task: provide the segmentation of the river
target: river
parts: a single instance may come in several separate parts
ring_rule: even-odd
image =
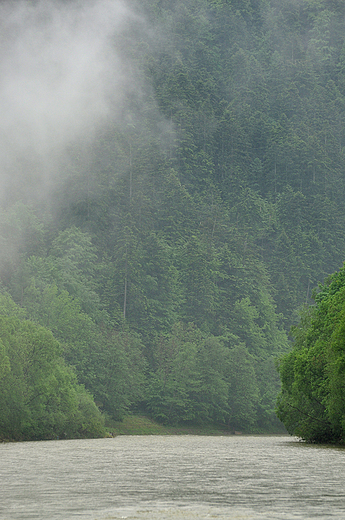
[[[108,520],[112,519],[143,520],[220,520],[287,519],[292,520],[323,519],[345,519],[345,449],[309,446],[287,436],[120,436],[108,439],[50,441],[0,444],[0,520]]]

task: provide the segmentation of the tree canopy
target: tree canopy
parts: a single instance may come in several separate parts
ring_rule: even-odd
[[[295,340],[294,349],[281,359],[279,369],[282,381],[282,388],[278,401],[278,415],[284,423],[289,432],[311,442],[339,442],[344,440],[345,426],[344,374],[345,364],[344,342],[345,290],[345,266],[339,271],[330,276],[315,297],[315,305],[304,311],[300,325],[295,328],[293,333]]]

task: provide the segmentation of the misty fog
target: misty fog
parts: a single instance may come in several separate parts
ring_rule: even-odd
[[[121,50],[122,38],[130,23],[140,26],[143,22],[123,1],[107,0],[77,2],[45,1],[34,2],[3,2],[0,7],[0,110],[1,200],[4,205],[17,189],[26,201],[43,193],[56,176],[63,175],[62,164],[66,164],[66,154],[71,147],[84,154],[90,145],[97,129],[123,117],[126,99],[130,93],[135,96],[140,89],[133,65]]]

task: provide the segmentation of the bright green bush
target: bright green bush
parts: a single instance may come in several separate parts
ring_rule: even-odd
[[[345,440],[345,279],[345,266],[340,271],[332,275],[321,288],[315,299],[316,305],[304,311],[300,325],[293,330],[295,340],[294,349],[280,360],[279,370],[282,382],[282,390],[278,398],[277,413],[289,432],[311,442],[339,442]]]
[[[31,439],[46,439],[76,437],[92,437],[104,435],[103,419],[92,398],[78,383],[72,369],[66,366],[61,356],[61,347],[50,331],[29,321],[21,321],[16,318],[0,316],[0,437],[17,440]]]

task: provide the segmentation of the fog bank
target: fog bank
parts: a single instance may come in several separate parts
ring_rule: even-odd
[[[117,0],[102,0],[77,2],[49,1],[34,2],[5,2],[0,7],[0,197],[2,205],[14,198],[14,194],[21,190],[24,198],[35,197],[49,189],[49,185],[59,173],[59,168],[68,147],[83,144],[82,149],[91,141],[96,130],[110,120],[119,118],[125,103],[125,97],[130,90],[136,89],[130,65],[119,49],[119,42],[130,21],[137,19],[124,2]]]

